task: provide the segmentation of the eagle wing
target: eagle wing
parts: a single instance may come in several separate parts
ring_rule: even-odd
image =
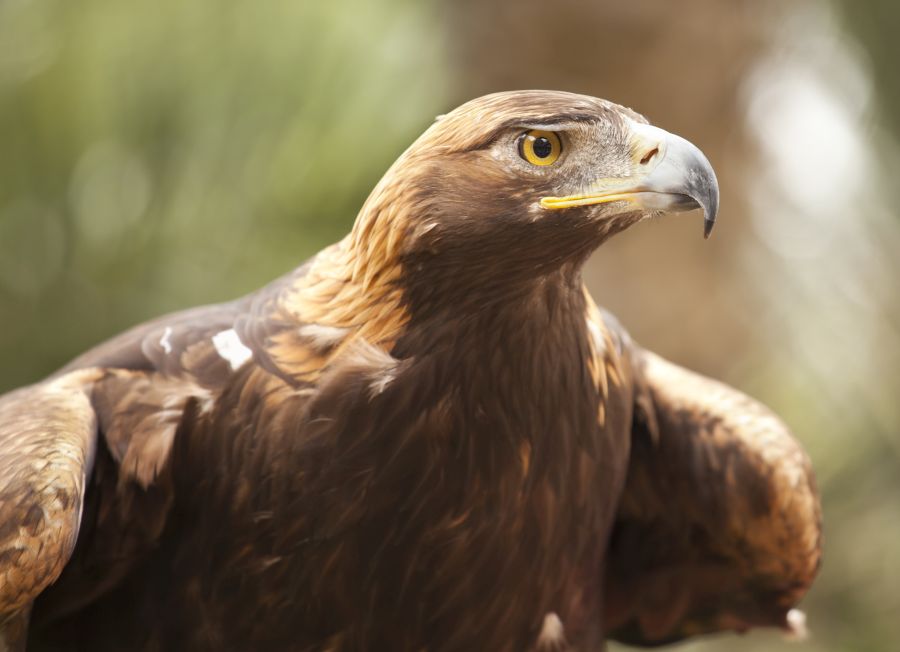
[[[166,522],[174,496],[170,468],[174,441],[184,413],[193,403],[199,411],[206,410],[235,376],[235,369],[243,363],[267,370],[276,366],[267,350],[271,339],[289,328],[278,319],[272,302],[285,285],[305,273],[303,267],[242,300],[170,314],[135,327],[81,355],[44,382],[0,396],[0,647],[21,648],[33,603],[41,595],[35,611],[44,620],[70,613],[114,587],[156,544]]]
[[[59,576],[73,551],[80,525],[86,480],[92,466],[97,442],[97,419],[89,397],[90,389],[101,373],[94,368],[72,372],[43,383],[23,388],[0,397],[0,641],[13,650],[23,647],[29,608],[35,597]]]
[[[774,626],[801,635],[803,614],[793,608],[812,583],[821,561],[821,533],[819,499],[809,459],[783,423],[764,406],[739,391],[679,367],[632,344],[631,355],[635,369],[635,408],[631,454],[626,485],[612,536],[605,581],[607,626],[613,638],[634,645],[660,645],[703,633],[725,630],[743,631],[756,626]]]

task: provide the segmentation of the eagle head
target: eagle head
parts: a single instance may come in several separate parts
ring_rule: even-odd
[[[372,240],[391,245],[392,251],[414,266],[446,270],[458,284],[462,268],[503,275],[509,281],[546,273],[570,262],[581,263],[604,239],[657,212],[702,209],[705,215],[704,235],[710,234],[718,208],[718,187],[712,167],[701,151],[687,140],[650,125],[638,113],[601,99],[564,92],[532,90],[497,93],[477,98],[442,116],[400,157],[371,194],[356,224],[356,235],[371,256]]]

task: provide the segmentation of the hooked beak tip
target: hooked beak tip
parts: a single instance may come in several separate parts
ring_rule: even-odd
[[[714,181],[709,187],[708,195],[705,202],[700,203],[704,214],[704,220],[703,235],[704,239],[708,239],[714,228],[719,207],[719,196],[717,183]]]

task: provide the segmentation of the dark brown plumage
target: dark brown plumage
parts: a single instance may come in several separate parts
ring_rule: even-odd
[[[597,650],[608,636],[648,645],[709,631],[789,624],[788,613],[812,581],[819,559],[819,509],[807,459],[778,420],[744,395],[670,365],[635,346],[611,317],[598,310],[582,286],[579,269],[588,255],[606,239],[658,210],[703,207],[711,227],[717,204],[716,180],[703,156],[685,141],[650,127],[635,113],[599,99],[533,90],[482,97],[439,119],[391,168],[364,205],[351,234],[284,278],[239,301],[170,315],[131,330],[77,359],[48,380],[0,397],[0,640],[15,649],[58,650]],[[536,139],[560,137],[562,154],[547,166],[551,146]],[[536,143],[531,162],[522,151],[524,133]]]

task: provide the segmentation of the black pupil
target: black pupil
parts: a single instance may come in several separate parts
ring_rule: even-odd
[[[535,155],[541,159],[548,157],[552,152],[552,143],[545,137],[539,137],[534,140],[532,149]]]

